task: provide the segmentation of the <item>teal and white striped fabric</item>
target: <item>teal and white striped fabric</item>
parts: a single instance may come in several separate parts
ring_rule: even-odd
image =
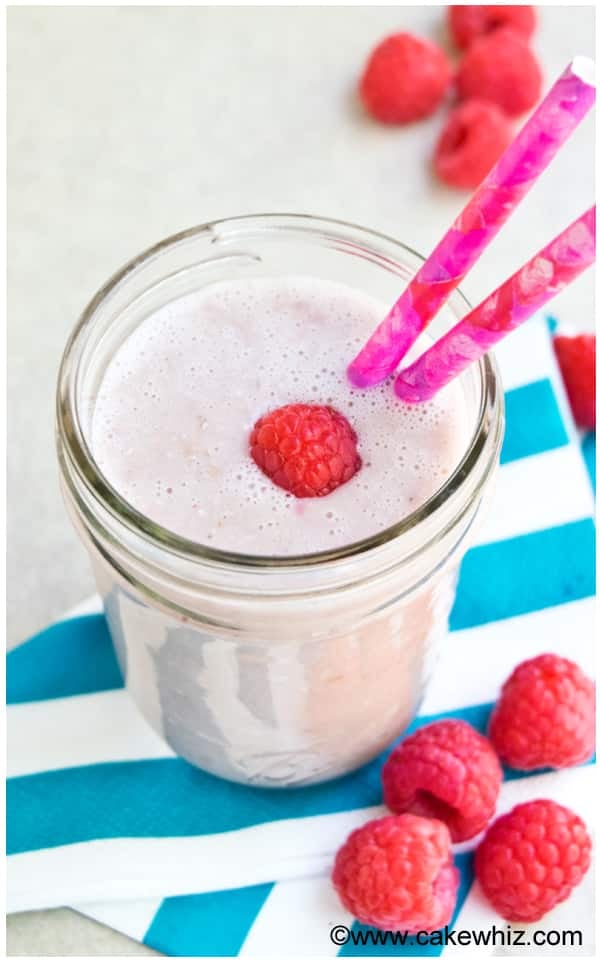
[[[233,785],[191,768],[173,755],[138,715],[124,690],[97,599],[8,654],[7,681],[9,741],[7,803],[8,911],[69,905],[167,954],[179,956],[441,954],[441,947],[338,948],[328,938],[333,924],[359,927],[339,905],[327,879],[334,853],[351,828],[382,812],[379,779],[382,758],[333,784],[279,792]],[[499,685],[518,661],[548,649],[569,656],[593,674],[594,548],[593,493],[554,360],[546,323],[541,319],[524,326],[501,345],[498,354],[506,392],[507,428],[494,503],[474,545],[464,560],[447,642],[415,727],[446,714],[466,718],[482,732]],[[529,776],[507,771],[498,809],[505,810],[522,799],[545,796],[569,804],[594,826],[593,766],[570,770]],[[473,929],[502,925],[473,883],[469,843],[456,847],[462,878],[453,927]],[[593,891],[588,881],[543,923],[552,929],[582,927],[588,948],[593,940]]]

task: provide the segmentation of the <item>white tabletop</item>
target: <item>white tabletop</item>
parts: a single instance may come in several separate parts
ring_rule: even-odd
[[[10,647],[39,629],[94,589],[87,561],[66,518],[58,491],[53,441],[53,409],[56,372],[64,342],[81,309],[104,280],[126,260],[155,241],[181,229],[213,218],[264,211],[307,212],[345,219],[388,233],[426,254],[463,204],[466,196],[439,186],[432,178],[428,164],[445,112],[406,129],[381,128],[362,115],[354,97],[356,78],[371,47],[386,33],[405,28],[446,43],[443,7],[312,7],[11,7],[8,14],[9,412],[8,638]],[[594,201],[593,121],[588,117],[463,285],[466,293],[475,302]],[[10,955],[149,955],[149,951],[67,910],[10,917],[7,946]],[[575,54],[594,54],[594,8],[569,6],[542,9],[535,41],[548,86]],[[593,326],[593,278],[591,270],[555,300],[551,311],[576,328]]]

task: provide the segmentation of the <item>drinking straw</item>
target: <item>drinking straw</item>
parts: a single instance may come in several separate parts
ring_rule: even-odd
[[[396,394],[404,401],[415,403],[428,400],[469,365],[480,358],[494,345],[521,324],[595,261],[595,205],[572,223],[427,350],[411,365],[399,373],[394,386]]]
[[[392,373],[414,342],[476,261],[504,223],[593,105],[595,98],[594,65],[588,58],[576,57],[559,78],[483,182],[387,315],[349,366],[347,373],[350,381],[360,388],[379,383]]]

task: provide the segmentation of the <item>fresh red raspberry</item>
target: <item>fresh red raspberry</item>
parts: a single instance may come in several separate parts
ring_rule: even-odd
[[[511,141],[511,126],[506,116],[497,106],[490,102],[472,99],[460,104],[452,111],[436,145],[434,157],[434,168],[439,178],[450,186],[467,189],[477,187],[494,165]]]
[[[352,833],[337,853],[332,876],[333,883],[343,905],[361,922],[384,930],[403,931],[413,934],[419,931],[434,931],[449,923],[455,905],[459,874],[453,863],[450,838],[447,828],[441,822],[409,814],[386,816],[369,822]]]
[[[359,91],[364,106],[373,117],[385,124],[404,124],[427,116],[433,112],[441,102],[450,84],[451,74],[450,64],[444,52],[431,42],[405,32],[386,37],[373,51],[368,61],[360,82]]]
[[[488,34],[502,27],[508,27],[526,39],[530,39],[534,32],[536,23],[534,6],[522,5],[492,4],[494,5],[453,5],[449,7],[449,24],[451,33],[456,44],[460,48],[465,49],[477,38],[482,35]]]
[[[410,812],[417,815],[439,819],[446,824],[454,842],[470,839],[484,828],[493,814],[502,778],[501,766],[490,742],[463,720],[449,719],[426,725],[405,739],[394,749],[384,765],[382,775],[385,804],[395,813]]]
[[[476,98],[491,101],[497,104],[509,116],[517,116],[530,109],[535,105],[541,95],[542,77],[538,61],[525,40],[509,28],[503,28],[478,38],[468,49],[457,71],[456,80],[457,91],[461,99]]]
[[[345,417],[331,407],[306,404],[289,404],[268,413],[257,421],[250,436],[250,452],[255,463],[275,484],[300,498],[325,496],[350,479],[361,467],[361,459],[357,451],[357,436]]]
[[[575,337],[558,336],[554,337],[554,347],[575,421],[582,428],[594,430],[596,425],[596,374],[595,370],[596,354],[596,335],[580,335]]]
[[[583,821],[572,811],[550,800],[542,799],[518,805],[491,825],[477,849],[475,857],[475,873],[487,898],[498,913],[508,921],[536,922],[555,906],[566,899],[583,878],[590,865],[591,841]]]
[[[490,719],[489,736],[501,759],[509,766],[526,771],[544,767],[561,768],[571,766],[587,760],[593,754],[595,742],[595,686],[576,664],[555,654],[544,654],[519,664],[504,684]]]

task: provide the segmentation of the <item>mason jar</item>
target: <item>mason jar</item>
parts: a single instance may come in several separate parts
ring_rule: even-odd
[[[126,337],[160,306],[217,281],[302,274],[343,283],[391,304],[422,262],[418,255],[392,238],[343,222],[298,215],[259,215],[208,223],[166,239],[128,263],[92,298],[68,341],[60,369],[57,400],[57,444],[62,488],[70,516],[89,555],[126,686],[145,718],[176,753],[192,764],[227,779],[261,786],[291,786],[317,782],[345,774],[373,758],[404,730],[417,711],[447,629],[460,561],[472,538],[497,466],[503,430],[503,399],[493,357],[487,355],[461,375],[469,422],[468,443],[454,472],[427,502],[392,526],[358,542],[303,556],[277,557],[238,554],[195,543],[159,526],[128,503],[100,472],[89,443],[95,400],[107,365]],[[469,304],[457,291],[431,326],[433,336],[466,313]]]

